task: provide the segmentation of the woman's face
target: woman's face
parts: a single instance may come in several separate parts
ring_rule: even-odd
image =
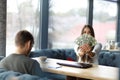
[[[91,32],[89,28],[87,27],[83,30],[83,34],[87,34],[91,35]]]

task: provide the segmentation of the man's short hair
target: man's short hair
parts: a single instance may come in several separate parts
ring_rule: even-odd
[[[22,30],[20,31],[16,34],[15,41],[16,46],[24,46],[26,42],[31,41],[31,45],[32,44],[34,43],[34,39],[31,33],[26,30]]]

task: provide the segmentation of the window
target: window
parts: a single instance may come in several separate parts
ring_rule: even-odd
[[[7,40],[6,51],[6,55],[8,55],[14,51],[15,51],[14,48],[15,48],[14,43],[14,39],[17,32],[21,30],[25,29],[29,31],[33,34],[35,41],[35,43],[33,49],[36,49],[38,45],[37,46],[38,42],[39,39],[38,38],[39,22],[40,22],[39,20],[40,4],[40,0],[8,0],[7,3]]]
[[[48,47],[51,48],[73,48],[74,40],[80,35],[82,27],[86,24],[87,15],[88,1],[86,0],[49,0],[50,5],[49,8],[49,21],[48,38]]]
[[[112,2],[99,0],[94,0],[94,10],[93,21],[93,25],[95,32],[96,35],[95,35],[98,42],[102,43],[102,44],[106,43],[106,41],[110,40],[114,40],[115,42],[116,32],[116,24],[117,10],[117,4]]]

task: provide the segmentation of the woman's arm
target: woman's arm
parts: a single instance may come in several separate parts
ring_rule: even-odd
[[[102,44],[101,43],[97,43],[92,51],[92,52],[97,53],[99,53],[100,52],[102,48]]]
[[[90,51],[87,52],[90,58],[91,57],[92,58],[93,57],[98,53],[101,51],[102,45],[99,43],[97,43],[93,49],[94,50]]]
[[[80,47],[78,46],[80,45],[76,45],[74,46],[74,50],[76,54],[76,55],[82,57],[85,53],[86,52],[82,51]]]
[[[80,62],[81,62],[81,59],[84,54],[84,53],[80,51],[80,49],[79,45],[76,44],[74,47],[74,50],[77,56],[77,61]]]

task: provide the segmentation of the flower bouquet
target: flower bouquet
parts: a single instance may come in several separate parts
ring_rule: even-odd
[[[80,46],[85,45],[83,44],[88,44],[92,47],[96,45],[97,41],[96,42],[95,38],[90,35],[86,34],[82,34],[84,35],[79,36],[75,41],[76,44]]]

